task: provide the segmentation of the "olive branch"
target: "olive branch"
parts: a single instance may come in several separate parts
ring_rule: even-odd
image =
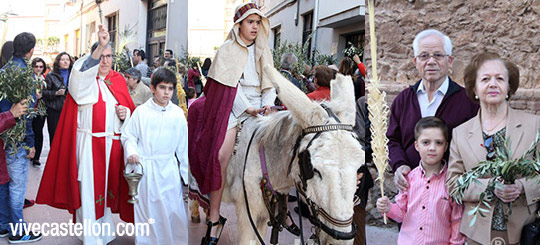
[[[514,184],[516,179],[521,178],[530,179],[539,176],[540,168],[540,153],[536,150],[539,143],[539,133],[537,132],[536,137],[527,151],[518,159],[511,159],[512,153],[510,149],[510,139],[507,138],[504,145],[497,147],[496,152],[495,160],[485,160],[478,163],[478,166],[460,176],[457,180],[455,187],[450,194],[455,199],[458,204],[463,204],[463,199],[465,191],[469,188],[470,184],[474,182],[480,184],[479,178],[490,178],[486,188],[479,196],[479,203],[466,213],[473,216],[469,225],[472,226],[479,215],[485,217],[484,213],[488,212],[491,207],[491,202],[502,202],[494,193],[495,188],[503,184]],[[503,214],[506,221],[511,213],[512,203],[507,203],[508,212]]]
[[[7,99],[10,103],[15,104],[27,98],[29,105],[35,102],[32,94],[43,86],[43,81],[35,80],[33,76],[33,70],[29,64],[25,67],[21,67],[19,66],[11,60],[10,60],[0,72],[0,100]],[[5,142],[4,148],[9,145],[13,149],[12,154],[17,154],[17,144],[24,142],[24,139],[26,135],[26,128],[27,120],[18,120],[16,125],[0,133],[0,136]],[[45,115],[45,107],[39,103],[37,108],[29,108],[27,113],[21,118],[33,118],[38,115]],[[23,147],[28,148],[28,145]]]

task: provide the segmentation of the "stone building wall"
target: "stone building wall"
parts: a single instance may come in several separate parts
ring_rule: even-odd
[[[463,85],[463,70],[473,55],[484,50],[497,52],[504,58],[516,63],[520,70],[520,87],[517,92],[512,98],[510,104],[514,108],[523,110],[540,115],[540,1],[526,0],[515,1],[501,0],[488,1],[478,0],[386,0],[384,1],[375,1],[375,14],[377,45],[377,57],[379,77],[382,84],[382,88],[387,94],[387,101],[390,105],[399,92],[420,79],[413,62],[413,52],[412,43],[416,34],[425,29],[436,29],[448,35],[452,41],[454,60],[450,75],[454,80]],[[379,186],[377,182],[370,192],[370,199],[366,208],[368,213],[367,223],[382,225],[382,217],[374,208],[376,200],[380,195]],[[369,17],[366,15],[366,39],[365,52],[368,80],[371,72]],[[398,193],[393,183],[393,175],[388,172],[385,183],[385,195],[392,197]],[[369,164],[373,179],[377,179],[377,172],[373,165]]]
[[[540,114],[540,47],[540,1],[526,0],[517,1],[499,0],[494,1],[472,0],[388,0],[375,2],[375,14],[379,76],[388,95],[388,102],[391,103],[399,91],[421,79],[414,66],[412,42],[416,34],[425,29],[436,29],[448,35],[452,41],[454,61],[450,72],[452,79],[463,85],[463,71],[472,56],[478,52],[486,50],[495,52],[515,63],[520,69],[520,88],[511,103],[512,107],[525,110],[532,113]],[[371,70],[370,60],[369,29],[368,19],[366,16],[366,62],[368,77]]]

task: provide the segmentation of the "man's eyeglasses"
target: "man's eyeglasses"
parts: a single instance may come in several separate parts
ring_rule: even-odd
[[[113,57],[110,53],[109,55],[101,55],[101,59],[111,59]]]
[[[34,68],[43,68],[43,66],[37,65],[35,65]]]
[[[441,53],[432,53],[434,54],[426,53],[422,53],[415,57],[422,61],[426,61],[430,59],[432,56],[435,60],[439,61],[446,57],[448,55]]]

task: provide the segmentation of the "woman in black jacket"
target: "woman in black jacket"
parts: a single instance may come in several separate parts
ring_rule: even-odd
[[[54,135],[66,96],[69,81],[69,77],[73,64],[73,58],[66,52],[61,52],[55,59],[52,72],[48,73],[45,79],[47,86],[43,91],[43,96],[45,104],[47,108],[47,120],[50,142],[52,144]]]

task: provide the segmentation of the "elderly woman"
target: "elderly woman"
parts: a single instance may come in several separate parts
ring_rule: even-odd
[[[497,53],[481,53],[474,56],[465,70],[464,80],[468,96],[479,104],[481,108],[476,116],[453,130],[447,179],[447,184],[450,193],[458,186],[457,181],[459,177],[477,166],[480,161],[496,159],[496,149],[509,139],[513,160],[521,157],[527,150],[535,139],[536,132],[540,127],[540,117],[510,108],[508,101],[518,88],[519,82],[519,70],[516,65],[501,58]],[[489,211],[478,215],[474,225],[470,226],[473,215],[466,214],[478,204],[480,193],[484,192],[489,181],[500,181],[493,176],[489,178],[480,178],[478,183],[473,181],[463,194],[464,214],[461,223],[460,230],[467,238],[468,244],[489,244],[497,240],[504,240],[506,244],[519,244],[521,232],[524,225],[533,221],[540,193],[540,185],[536,184],[538,178],[531,179],[519,178],[512,184],[504,184],[496,185],[493,194],[503,202],[492,201],[490,207],[481,206]],[[505,220],[505,213],[509,213],[507,203],[512,203],[510,216]]]
[[[137,107],[152,98],[152,93],[149,87],[144,84],[140,84],[141,78],[141,72],[135,68],[130,68],[126,70],[124,75],[126,79],[130,95],[136,107]]]

